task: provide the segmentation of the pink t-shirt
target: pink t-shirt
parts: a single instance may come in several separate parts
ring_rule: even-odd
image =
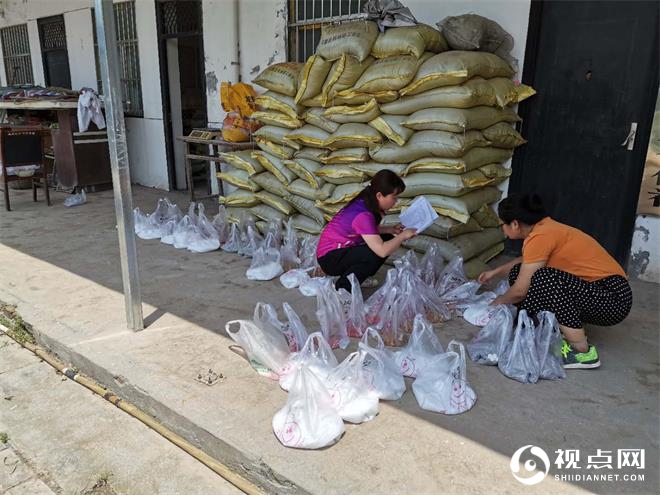
[[[331,251],[342,248],[365,244],[361,235],[379,235],[378,225],[372,212],[367,209],[363,199],[359,199],[345,207],[336,214],[323,230],[320,236],[317,249],[317,259]]]

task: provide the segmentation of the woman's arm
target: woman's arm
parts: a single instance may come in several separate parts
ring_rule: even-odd
[[[380,235],[362,235],[362,237],[369,248],[377,255],[382,258],[385,258],[392,254],[395,250],[401,246],[402,242],[415,236],[417,232],[413,229],[405,229],[390,240],[384,242]]]
[[[396,235],[400,233],[404,230],[404,228],[402,224],[398,224],[394,226],[385,226],[379,225],[378,227],[379,233],[383,234],[387,234]]]
[[[492,270],[484,272],[479,275],[478,280],[482,285],[488,282],[493,279],[498,279],[506,277],[513,267],[517,264],[522,263],[523,259],[522,257],[518,257]]]
[[[535,272],[546,265],[546,261],[540,261],[542,262],[530,263],[525,263],[521,264],[519,273],[515,283],[506,293],[498,297],[491,303],[492,305],[503,304],[516,304],[522,301],[526,296],[529,290],[531,283],[531,279]]]

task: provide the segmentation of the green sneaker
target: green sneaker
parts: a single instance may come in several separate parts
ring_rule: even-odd
[[[600,367],[600,362],[596,346],[590,345],[587,352],[577,352],[564,338],[563,340],[561,351],[563,362],[563,367],[567,369],[592,369]]]

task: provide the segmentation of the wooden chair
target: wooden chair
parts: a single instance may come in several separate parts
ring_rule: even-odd
[[[51,205],[48,186],[44,152],[44,137],[51,131],[40,127],[13,127],[1,126],[0,131],[0,180],[4,186],[0,188],[4,193],[6,211],[10,211],[9,188],[9,182],[21,180],[32,180],[33,201],[37,202],[37,187],[43,187],[48,206]],[[37,166],[32,176],[22,176],[20,167]]]

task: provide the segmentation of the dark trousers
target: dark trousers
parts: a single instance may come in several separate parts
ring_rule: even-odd
[[[326,275],[335,276],[340,276],[335,285],[336,289],[343,288],[350,292],[352,288],[347,278],[352,272],[360,283],[376,273],[387,259],[378,257],[366,244],[338,249],[329,252],[318,259],[318,263]],[[387,234],[380,235],[384,241],[390,240],[394,236]]]

